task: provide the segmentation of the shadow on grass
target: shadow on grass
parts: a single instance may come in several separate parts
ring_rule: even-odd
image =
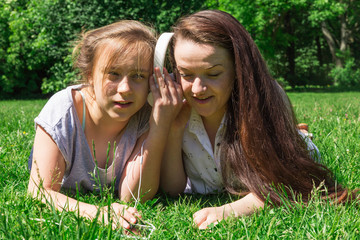
[[[289,87],[285,88],[285,91],[288,92],[298,93],[300,92],[319,93],[331,93],[350,92],[360,92],[360,85],[358,86],[351,87],[347,87],[323,86],[299,86],[292,88]]]
[[[226,192],[217,194],[210,194],[206,195],[198,194],[182,194],[178,196],[174,197],[171,196],[163,192],[161,192],[156,195],[154,199],[157,199],[156,204],[161,204],[165,207],[168,206],[173,205],[180,201],[181,202],[186,201],[190,203],[199,203],[203,207],[220,206],[225,204],[231,202],[235,201],[241,198],[240,196],[232,195]]]

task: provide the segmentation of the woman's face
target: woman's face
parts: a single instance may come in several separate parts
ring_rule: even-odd
[[[185,98],[191,106],[200,115],[206,119],[221,119],[226,111],[227,103],[230,97],[233,88],[235,73],[232,59],[228,51],[224,48],[208,44],[198,44],[192,41],[181,38],[179,38],[176,43],[174,50],[174,55],[178,71],[180,75],[180,80]]]
[[[94,66],[92,77],[89,83],[93,84],[95,97],[96,102],[104,116],[108,116],[117,121],[128,121],[136,112],[140,110],[145,103],[147,98],[149,86],[148,83],[148,79],[151,73],[151,63],[150,59],[138,55],[137,51],[133,51],[135,54],[130,54],[123,58],[119,58],[118,62],[115,62],[108,70],[104,70],[108,61],[106,52],[111,51],[111,47],[106,47],[100,54]]]

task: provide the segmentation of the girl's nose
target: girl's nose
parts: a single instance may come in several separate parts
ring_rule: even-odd
[[[131,88],[128,76],[124,76],[120,81],[118,85],[117,90],[120,93],[124,93],[131,92]]]

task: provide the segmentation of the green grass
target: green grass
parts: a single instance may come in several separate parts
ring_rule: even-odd
[[[192,226],[192,214],[203,207],[212,206],[218,206],[230,201],[234,201],[238,197],[225,194],[214,196],[183,196],[179,198],[171,198],[160,193],[152,200],[138,206],[144,220],[154,225],[155,229],[150,239],[360,239],[360,212],[359,205],[352,203],[341,205],[332,205],[319,200],[316,193],[308,206],[304,207],[298,204],[290,208],[286,205],[272,209],[267,207],[252,216],[226,220],[208,230],[198,230]],[[123,237],[121,230],[113,231],[110,227],[78,217],[76,213],[68,212],[57,212],[47,207],[42,203],[27,196],[26,191],[29,175],[27,168],[27,161],[34,137],[34,126],[33,119],[39,112],[46,101],[42,100],[33,101],[0,101],[0,239],[114,239]],[[320,150],[323,161],[334,173],[340,182],[351,189],[360,188],[360,92],[332,93],[310,93],[288,93],[299,121],[309,123],[310,130],[314,135],[314,141]],[[111,194],[96,195],[80,195],[79,200],[95,204],[104,205],[116,200]]]

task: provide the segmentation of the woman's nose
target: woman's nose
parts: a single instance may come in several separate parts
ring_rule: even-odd
[[[196,77],[193,82],[192,87],[192,92],[196,94],[198,94],[206,91],[206,87],[205,83],[200,77]]]

